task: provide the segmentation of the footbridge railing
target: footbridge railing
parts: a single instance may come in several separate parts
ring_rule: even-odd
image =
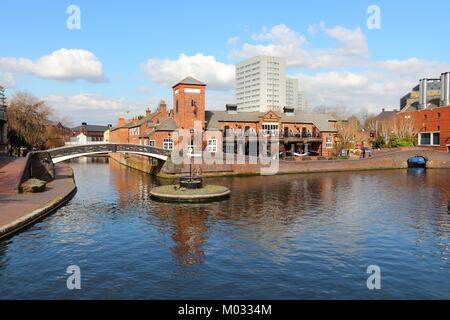
[[[150,146],[129,144],[118,144],[106,143],[104,144],[93,144],[69,146],[47,150],[54,163],[60,162],[74,158],[83,156],[107,153],[126,153],[142,155],[165,161],[170,155],[170,151]]]

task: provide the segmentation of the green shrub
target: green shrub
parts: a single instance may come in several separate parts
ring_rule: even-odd
[[[414,138],[413,137],[405,138],[401,138],[394,136],[390,139],[390,145],[388,145],[392,148],[401,147],[412,147],[416,145],[416,142]]]
[[[376,138],[377,139],[373,141],[372,145],[374,149],[378,149],[382,148],[386,146],[386,144],[385,140],[383,136],[380,136]]]

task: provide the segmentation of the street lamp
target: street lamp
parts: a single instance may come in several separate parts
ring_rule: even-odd
[[[190,164],[190,180],[192,180],[192,154],[194,150],[192,147],[189,147],[187,155],[188,155]]]

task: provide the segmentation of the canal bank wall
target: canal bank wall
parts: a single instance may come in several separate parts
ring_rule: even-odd
[[[132,154],[114,153],[109,154],[109,158],[125,166],[150,174],[154,174],[156,175],[161,168],[165,164],[159,160],[144,156],[136,155]]]
[[[74,178],[73,171],[67,164],[57,164],[55,167],[55,179],[47,183],[46,192],[29,194],[23,193],[6,193],[0,195],[0,239],[6,238],[24,229],[39,220],[54,212],[71,200],[76,193],[77,189]]]
[[[407,160],[412,157],[417,156],[421,156],[428,160],[426,166],[429,169],[450,169],[450,154],[423,148],[397,148],[399,149],[383,150],[375,153],[373,157],[364,159],[350,160],[279,160],[271,164],[273,170],[267,170],[276,174],[324,173],[331,172],[341,172],[395,169],[405,169],[408,167]],[[126,166],[163,178],[172,178],[189,174],[190,168],[189,164],[180,165],[174,164],[169,160],[163,163],[156,161],[144,156],[134,155],[110,154],[111,158]],[[269,166],[259,164],[256,160],[245,156],[245,163],[223,164],[202,164],[193,166],[195,172],[207,177],[236,176],[246,176],[259,175],[266,170]]]

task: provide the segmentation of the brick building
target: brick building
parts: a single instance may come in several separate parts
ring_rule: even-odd
[[[426,147],[445,152],[450,152],[450,72],[442,74],[440,79],[422,79],[418,87],[414,88],[410,95],[416,97],[416,101],[412,104],[410,100],[406,103],[401,104],[402,109],[397,115],[398,120],[407,119],[411,119],[414,127],[414,132],[417,136],[417,141],[419,146]]]
[[[60,122],[50,121],[47,125],[47,139],[46,144],[47,148],[52,148],[64,146],[66,142],[69,142],[72,135],[72,130],[69,128],[65,126]]]
[[[110,128],[108,126],[98,125],[91,125],[84,122],[79,126],[75,127],[71,129],[72,131],[72,137],[74,138],[82,134],[86,136],[89,142],[90,141],[95,142],[99,142],[103,141],[104,137],[104,132]]]
[[[193,136],[201,130],[202,149],[214,153],[220,150],[229,153],[241,152],[247,154],[249,153],[249,141],[260,133],[267,137],[275,138],[280,143],[280,152],[284,151],[299,154],[307,154],[321,156],[331,156],[336,154],[335,139],[337,132],[335,119],[329,115],[323,114],[308,114],[296,113],[293,108],[284,108],[283,112],[238,112],[236,105],[227,105],[225,111],[214,111],[206,110],[205,105],[206,85],[190,76],[173,86],[173,108],[169,114],[166,104],[162,101],[154,114],[147,110],[145,117],[129,119],[127,123],[123,117],[119,118],[117,125],[110,130],[110,141],[118,143],[143,144],[170,150],[178,143],[175,133],[180,129],[192,130],[192,139],[187,145],[195,149]],[[231,135],[236,138],[235,144],[224,145],[223,140]]]

